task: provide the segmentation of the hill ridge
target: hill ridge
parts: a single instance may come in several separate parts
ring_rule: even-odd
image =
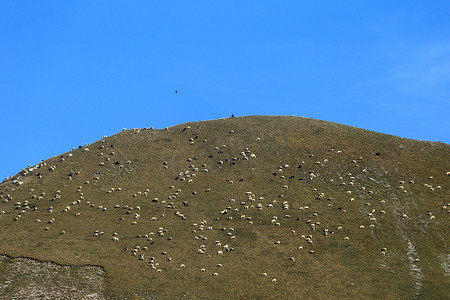
[[[29,168],[0,184],[1,238],[0,253],[15,257],[24,256],[71,265],[93,264],[106,268],[105,295],[109,298],[131,297],[133,293],[144,297],[177,298],[214,298],[231,295],[236,298],[324,298],[375,298],[383,289],[387,299],[420,297],[435,298],[448,294],[448,275],[445,271],[448,237],[444,233],[449,224],[448,192],[450,148],[447,144],[406,139],[344,125],[301,117],[265,116],[249,116],[179,124],[166,129],[137,128],[126,130],[88,145],[51,158],[39,164],[40,168]]]

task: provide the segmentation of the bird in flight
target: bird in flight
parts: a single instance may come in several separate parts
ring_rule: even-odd
[[[178,90],[175,90],[175,93],[178,93]]]

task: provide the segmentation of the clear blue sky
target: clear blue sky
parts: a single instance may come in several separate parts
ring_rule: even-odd
[[[320,119],[413,139],[450,142],[450,1],[261,1],[187,1],[15,1],[0,1],[0,178],[13,175],[26,166],[65,152],[84,143],[91,143],[124,128],[151,127],[160,128],[190,121],[214,119],[236,115],[294,115]]]

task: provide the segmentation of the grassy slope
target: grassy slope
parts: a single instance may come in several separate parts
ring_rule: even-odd
[[[0,253],[12,256],[23,256],[75,265],[100,265],[106,269],[106,295],[113,297],[135,294],[165,298],[211,298],[215,297],[252,298],[379,298],[381,294],[386,299],[424,297],[437,299],[450,296],[449,274],[445,275],[442,265],[448,263],[448,209],[441,208],[449,202],[450,147],[446,144],[409,140],[333,123],[298,117],[242,117],[184,124],[164,130],[127,130],[88,146],[89,152],[78,149],[62,155],[46,161],[47,165],[24,176],[14,176],[24,184],[14,186],[11,179],[0,185],[0,210],[6,212],[0,216]],[[135,246],[148,247],[142,262],[130,252]],[[218,256],[215,241],[236,249]],[[187,170],[197,175],[182,181],[175,179],[179,173]],[[39,209],[16,208],[16,202],[26,201]],[[149,259],[152,255],[161,270],[160,274],[149,267]],[[244,160],[240,153],[246,148],[257,157]],[[154,232],[153,244],[141,236]],[[200,245],[206,245],[206,254],[196,254]],[[79,186],[83,197],[80,204],[70,205],[80,197]],[[112,241],[112,232],[118,232],[119,242]],[[272,216],[277,216],[280,227],[271,223]],[[163,237],[157,234],[159,227],[167,229]],[[94,230],[104,231],[104,235],[93,237]],[[59,189],[62,198],[50,200]],[[244,193],[249,191],[254,195],[254,203]],[[313,235],[311,245],[302,236]],[[198,229],[203,219],[206,223],[204,231]],[[132,196],[149,189],[148,195]],[[289,210],[282,209],[284,200],[288,202]],[[126,215],[125,204],[134,209]],[[68,180],[68,173],[81,171]],[[186,216],[186,221],[176,215],[177,211]],[[431,184],[435,189],[431,191],[423,184]],[[325,193],[323,199],[315,199],[319,193]],[[132,219],[135,213],[142,215],[138,220]],[[218,213],[230,206],[226,215]],[[262,204],[263,210],[257,211],[256,204]],[[178,197],[169,200],[179,188]],[[311,230],[310,223],[320,222]],[[317,176],[310,181],[310,171]],[[121,191],[107,191],[120,186]],[[324,229],[334,233],[325,236]],[[71,211],[61,212],[68,205]],[[43,193],[42,199],[32,199]],[[229,232],[237,238],[230,240]],[[20,220],[12,221],[20,213]],[[379,254],[386,247],[386,255]],[[54,217],[55,223],[46,224]],[[168,169],[162,168],[166,160]]]

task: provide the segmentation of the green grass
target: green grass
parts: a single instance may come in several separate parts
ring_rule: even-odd
[[[447,144],[409,140],[333,123],[304,118],[255,116],[183,124],[164,130],[124,131],[88,146],[89,152],[78,149],[62,155],[65,159],[60,162],[60,156],[49,159],[46,166],[22,175],[18,174],[0,185],[0,229],[0,253],[15,257],[22,256],[74,266],[97,265],[105,269],[103,295],[107,298],[210,299],[215,298],[260,299],[313,298],[397,299],[424,298],[436,299],[449,296],[449,279],[442,268],[440,257],[448,254],[448,209],[441,208],[449,202],[449,194],[450,148]],[[414,277],[408,253],[408,242],[415,246],[421,278]],[[29,209],[15,209],[15,203],[27,201],[37,207],[36,211]],[[235,249],[217,256],[216,241]],[[179,173],[188,170],[197,176],[175,181]],[[135,246],[140,246],[144,261],[130,253]],[[244,160],[240,153],[246,148],[257,157]],[[160,272],[150,269],[149,257],[154,257]],[[125,205],[141,208],[126,215]],[[153,243],[141,237],[153,231]],[[201,244],[206,246],[206,254],[196,254]],[[70,205],[80,198],[79,185],[84,197],[80,204]],[[271,223],[272,216],[277,216],[280,227]],[[248,190],[255,195],[254,202],[247,199]],[[119,242],[112,241],[113,232],[118,232]],[[167,229],[163,236],[158,236],[159,227]],[[302,236],[313,235],[311,245]],[[104,235],[93,237],[95,230],[103,231]],[[51,200],[57,191],[61,191],[59,199]],[[284,200],[288,202],[289,210],[282,209]],[[42,200],[31,198],[45,192]],[[11,183],[16,179],[24,183],[18,186]],[[434,191],[427,189],[423,184],[432,184]],[[68,280],[83,281],[79,278],[68,276]],[[204,232],[198,226],[205,219]],[[139,220],[132,219],[135,213],[141,214]],[[387,247],[386,255],[380,255],[381,249]],[[256,209],[257,204],[264,206],[262,212]],[[80,171],[69,180],[68,174]],[[148,190],[148,195],[133,195]],[[325,194],[322,199],[316,199],[320,192]],[[226,215],[219,213],[231,206]],[[121,191],[107,192],[120,186]],[[317,176],[310,180],[310,171]],[[12,221],[20,213],[20,220]],[[72,209],[62,212],[67,205]],[[186,220],[176,215],[177,210]],[[318,222],[314,229],[309,225]],[[435,217],[431,220],[428,211]]]

